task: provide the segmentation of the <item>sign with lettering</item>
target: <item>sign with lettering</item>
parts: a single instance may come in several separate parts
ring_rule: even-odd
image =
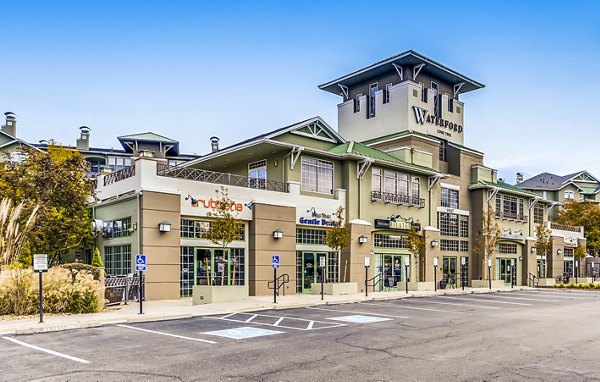
[[[441,127],[437,131],[438,133],[449,137],[452,136],[451,132],[462,133],[463,131],[463,126],[438,117],[434,115],[430,114],[428,110],[421,108],[417,106],[413,106],[413,110],[415,115],[416,121],[419,124],[424,125],[425,123]]]
[[[191,206],[194,207],[200,207],[213,209],[217,209],[219,206],[219,200],[214,198],[204,199],[197,199],[188,194],[185,198],[185,200],[190,200]],[[242,203],[238,203],[230,199],[227,206],[227,210],[239,212],[243,210],[244,205]]]
[[[334,221],[329,219],[317,218],[310,218],[300,217],[299,220],[299,224],[309,225],[322,226],[336,226],[337,222]]]
[[[33,265],[34,271],[47,271],[48,269],[48,255],[46,254],[34,254],[33,257]]]
[[[410,221],[400,220],[378,219],[374,219],[374,228],[387,229],[410,230],[411,228],[415,228],[420,231],[420,223],[413,223]]]

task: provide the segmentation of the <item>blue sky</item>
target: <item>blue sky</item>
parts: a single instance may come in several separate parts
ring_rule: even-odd
[[[320,114],[332,127],[337,127],[337,96],[318,90],[317,85],[411,48],[486,85],[485,89],[465,94],[465,144],[485,153],[485,164],[499,169],[502,178],[513,183],[515,171],[523,171],[527,177],[543,171],[565,174],[586,168],[600,178],[598,96],[600,81],[600,1],[429,1],[425,2],[333,1],[185,1],[21,2],[0,0],[3,17],[0,41],[4,53],[0,63],[0,110],[17,113],[19,138],[34,142],[51,138],[66,144],[74,144],[82,124],[91,127],[92,146],[119,147],[115,136],[150,131],[179,140],[183,152],[203,154],[209,151],[209,136],[218,135],[223,146]]]

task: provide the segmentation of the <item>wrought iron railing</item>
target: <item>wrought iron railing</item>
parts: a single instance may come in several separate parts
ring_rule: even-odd
[[[371,191],[371,201],[380,201],[386,203],[401,205],[412,206],[420,208],[425,208],[425,199],[421,198],[418,198],[406,195],[401,195],[392,193],[388,193],[379,191]]]
[[[185,179],[203,182],[249,188],[258,189],[280,192],[289,192],[287,183],[272,180],[252,178],[233,174],[216,172],[205,170],[174,166],[170,166],[167,164],[158,164],[157,169],[157,175],[161,176]]]
[[[104,176],[104,186],[106,186],[119,181],[135,176],[135,166],[129,166],[131,167],[126,167],[118,171],[108,174]]]
[[[503,211],[496,211],[495,214],[496,217],[500,218],[517,220],[525,222],[528,222],[528,216],[523,214],[516,213]]]
[[[125,276],[107,277],[105,280],[105,299],[108,301],[106,305],[111,305],[123,303],[127,304],[129,300],[139,301],[139,296],[140,280],[139,275],[133,274],[130,276]],[[144,277],[142,276],[142,291],[143,293]]]
[[[551,222],[550,225],[550,227],[551,229],[568,231],[575,232],[581,232],[581,227],[579,226],[573,226],[555,223]]]

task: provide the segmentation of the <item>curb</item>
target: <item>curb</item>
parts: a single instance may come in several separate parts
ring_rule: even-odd
[[[15,335],[26,335],[44,333],[64,331],[70,330],[83,329],[98,327],[103,326],[103,323],[97,322],[93,322],[91,323],[65,324],[63,325],[52,325],[40,327],[33,327],[21,329],[16,329],[14,332]]]

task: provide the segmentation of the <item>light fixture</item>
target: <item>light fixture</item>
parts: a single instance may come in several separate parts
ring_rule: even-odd
[[[368,237],[364,235],[360,235],[362,236],[359,236],[358,240],[359,244],[364,244],[368,242]]]
[[[536,247],[534,246],[535,247],[531,247],[531,253],[535,253],[536,251]]]
[[[161,221],[158,226],[160,232],[170,232],[171,230],[171,223],[166,221]]]
[[[438,241],[434,239],[434,240],[431,241],[431,247],[435,247],[434,248],[438,246],[439,242]]]
[[[283,236],[283,231],[279,229],[277,229],[273,231],[273,238],[276,239],[281,239]]]
[[[521,256],[519,256],[519,261],[522,261],[523,259],[523,257]]]
[[[563,253],[562,249],[558,248],[560,249],[557,249],[557,254],[560,255]]]

